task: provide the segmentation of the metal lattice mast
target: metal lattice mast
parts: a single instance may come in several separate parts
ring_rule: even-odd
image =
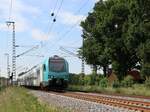
[[[82,55],[82,69],[81,67],[82,70],[81,71],[83,75],[85,72],[84,60],[83,53]],[[82,45],[84,48],[84,37],[82,40]]]
[[[15,32],[15,22],[11,21],[7,21],[6,24],[7,22],[8,28],[12,23],[13,28],[12,41],[12,80],[15,81],[16,81],[16,45]]]
[[[13,80],[16,81],[16,45],[15,41],[16,43],[15,36],[15,23],[13,21],[13,33],[12,46],[12,70],[13,76]]]

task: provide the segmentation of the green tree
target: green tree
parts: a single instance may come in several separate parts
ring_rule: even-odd
[[[128,49],[130,49],[134,55],[138,60],[138,61],[142,67],[142,68],[141,72],[144,78],[145,78],[150,76],[150,46],[149,48],[150,44],[150,12],[149,14],[150,8],[150,1],[148,0],[131,0],[129,6],[130,10],[130,14],[128,24],[128,29],[127,33],[126,40],[125,39],[127,45],[126,45]]]
[[[141,72],[144,78],[145,79],[149,79],[150,77],[150,39],[145,42],[147,43],[142,44],[140,47],[139,54],[141,61],[142,67]]]
[[[119,80],[121,80],[127,75],[127,71],[132,70],[130,69],[136,68],[138,62],[142,67],[142,73],[147,76],[149,73],[148,68],[149,70],[149,64],[148,60],[145,64],[144,60],[147,60],[146,56],[149,52],[148,48],[149,42],[147,42],[150,37],[150,12],[149,14],[150,6],[150,1],[148,0],[109,0],[105,1],[101,0],[100,1],[96,3],[93,12],[89,14],[85,21],[80,23],[83,29],[84,45],[82,48],[83,56],[84,57],[85,57],[87,63],[95,65],[93,64],[99,65],[103,67],[107,67],[110,63],[110,60],[113,68],[113,69],[118,76]],[[144,45],[146,47],[142,48],[140,47]],[[146,48],[148,51],[145,51]]]
[[[106,77],[108,65],[110,64],[110,58],[108,54],[107,56],[108,49],[105,49],[104,40],[103,38],[98,38],[98,40],[94,37],[100,37],[96,30],[97,30],[97,25],[96,21],[97,22],[96,14],[94,11],[93,13],[89,13],[89,15],[85,21],[83,22],[81,22],[81,26],[82,26],[84,30],[83,29],[83,33],[82,37],[84,38],[84,43],[80,51],[80,55],[84,55],[83,56],[85,59],[87,63],[88,64],[93,65],[93,69],[96,74],[98,73],[96,72],[98,67],[100,68],[101,66],[103,69],[104,74]],[[100,2],[102,2],[101,0]]]

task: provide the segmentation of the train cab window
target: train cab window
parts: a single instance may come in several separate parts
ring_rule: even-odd
[[[46,71],[46,65],[44,63],[43,68],[43,70]]]
[[[65,72],[65,61],[62,59],[50,59],[49,62],[50,63],[49,70],[53,72]]]

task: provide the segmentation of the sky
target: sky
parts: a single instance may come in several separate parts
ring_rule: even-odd
[[[16,56],[32,48],[33,47],[38,45],[39,47],[26,54],[21,56],[17,58],[17,74],[28,69],[35,65],[39,64],[46,58],[54,55],[58,55],[65,58],[68,61],[71,74],[72,73],[81,73],[81,60],[77,57],[68,54],[59,49],[62,47],[76,54],[78,49],[78,48],[82,46],[82,29],[80,26],[80,22],[84,20],[88,14],[93,9],[94,5],[98,0],[12,0],[12,5],[10,0],[0,0],[0,71],[5,77],[7,72],[6,68],[7,66],[5,53],[9,53],[10,57],[10,68],[11,66],[12,44],[12,25],[8,26],[6,25],[6,21],[15,21],[16,41],[16,45],[21,46],[16,48]],[[85,73],[91,73],[90,66],[86,65],[85,68]],[[56,22],[53,22],[54,17],[56,20]],[[54,16],[50,15],[54,12]]]

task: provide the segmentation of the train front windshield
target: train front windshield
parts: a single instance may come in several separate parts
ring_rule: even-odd
[[[49,63],[50,63],[49,69],[51,70],[49,71],[56,72],[65,72],[65,61],[62,59],[50,59]]]

